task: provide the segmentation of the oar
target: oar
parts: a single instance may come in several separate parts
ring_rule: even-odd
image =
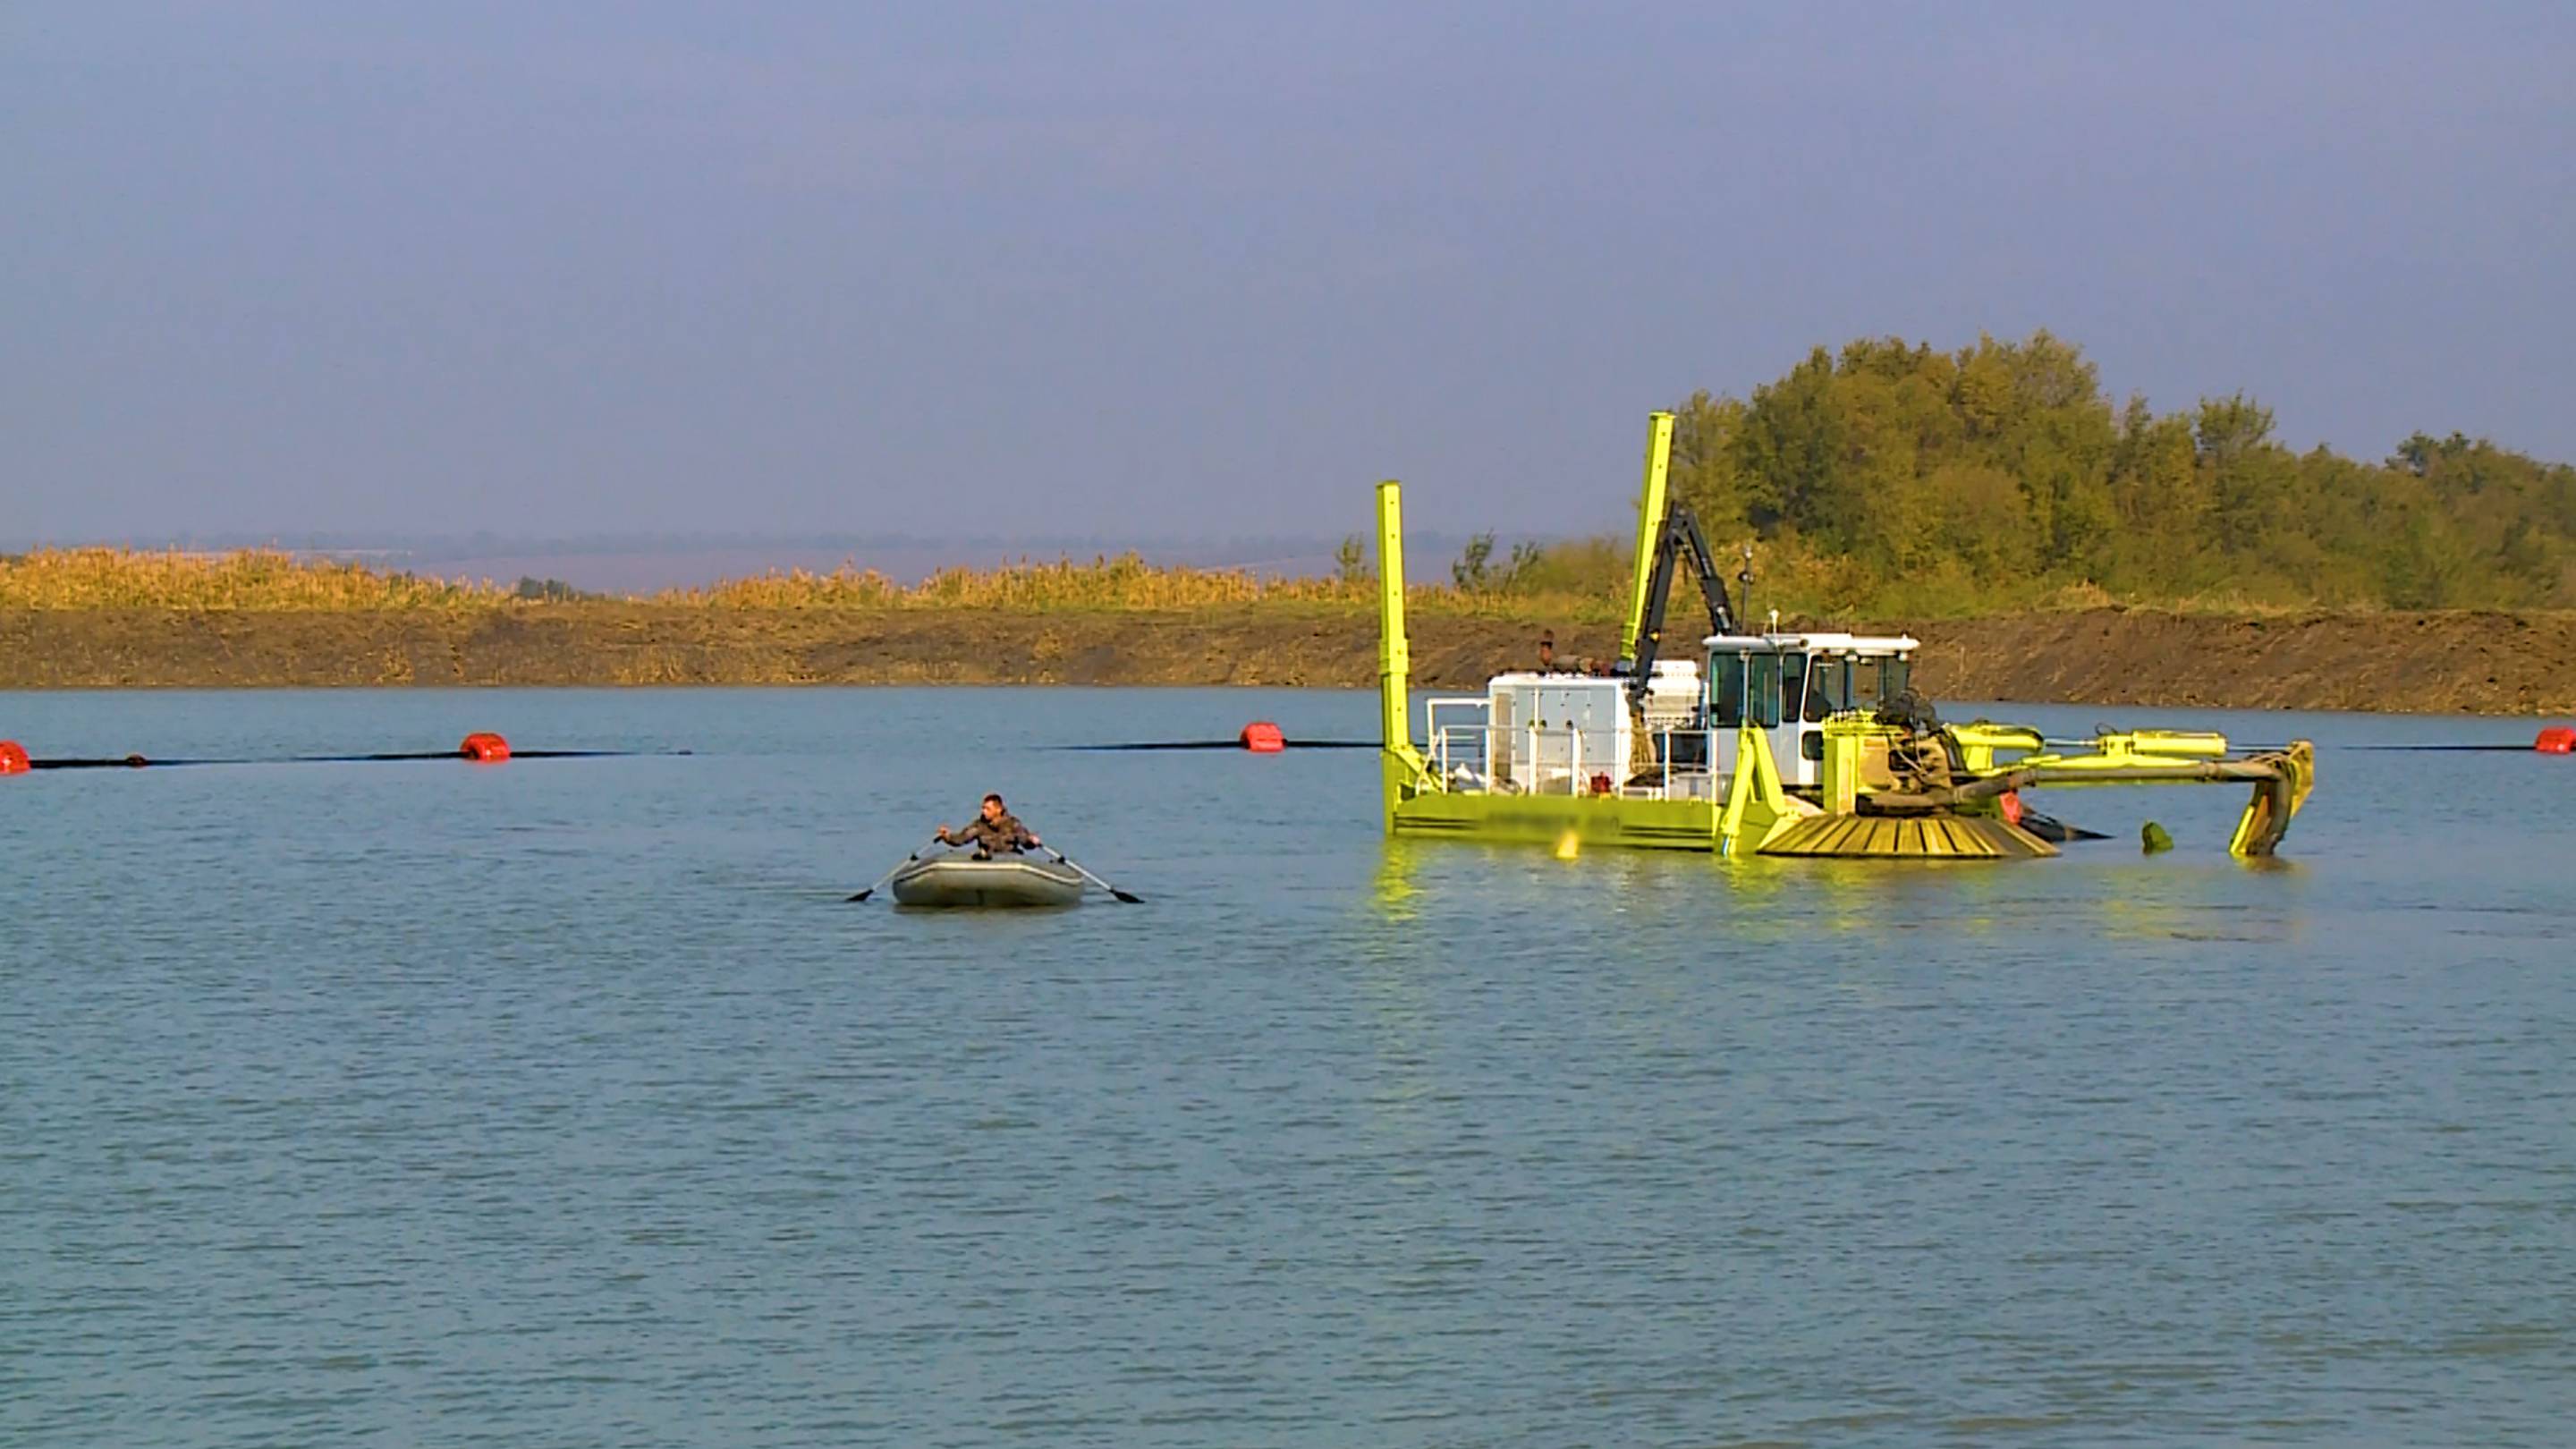
[[[919,860],[923,852],[940,843],[937,837],[915,850],[871,886],[847,898],[846,903],[862,903],[869,899],[876,891],[885,887],[895,874]]]
[[[1057,863],[1068,866],[1086,879],[1110,894],[1121,903],[1143,904],[1141,897],[1116,887],[1058,851],[1041,846]]]

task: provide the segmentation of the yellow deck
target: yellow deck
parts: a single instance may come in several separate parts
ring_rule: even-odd
[[[1392,806],[1389,824],[1392,835],[1542,843],[1560,843],[1570,834],[1583,845],[1709,851],[1718,850],[1720,807],[1707,800],[1651,800],[1598,796],[1523,796],[1434,791],[1403,797]]]
[[[1790,823],[1760,847],[1760,853],[1774,856],[1924,859],[2006,859],[2056,856],[2059,851],[2046,841],[1999,818],[1945,814],[1907,817],[1848,815],[1822,815]]]
[[[1496,795],[1433,791],[1399,800],[1390,817],[1391,833],[1400,837],[1561,844],[1570,838],[1582,846],[1713,851],[1723,849],[1722,808],[1711,801],[1625,799],[1614,797]],[[1910,817],[1807,815],[1753,822],[1747,834],[1755,854],[1814,858],[1995,860],[2053,856],[2059,852],[2047,842],[1998,818],[1945,815]]]

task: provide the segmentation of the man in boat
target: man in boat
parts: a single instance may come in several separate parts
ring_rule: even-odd
[[[978,858],[999,854],[1013,854],[1041,845],[1039,838],[1006,810],[1002,796],[988,793],[982,800],[978,817],[962,829],[954,832],[943,824],[936,837],[941,843],[953,846],[973,846]]]

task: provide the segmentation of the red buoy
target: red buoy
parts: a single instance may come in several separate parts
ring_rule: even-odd
[[[480,763],[497,763],[507,761],[511,754],[509,745],[499,733],[477,732],[467,735],[460,746],[460,753],[467,759]]]
[[[27,773],[31,768],[30,758],[23,746],[16,741],[0,740],[0,776],[6,776]]]
[[[1276,753],[1285,750],[1286,742],[1282,730],[1275,723],[1256,721],[1244,726],[1238,739],[1246,750],[1256,753]]]
[[[2564,726],[2555,726],[2542,729],[2535,740],[2534,749],[2542,753],[2566,755],[2576,752],[2576,727]]]
[[[2008,824],[2019,826],[2023,820],[2024,808],[2016,791],[2005,791],[1998,798],[1999,811],[2002,817]]]

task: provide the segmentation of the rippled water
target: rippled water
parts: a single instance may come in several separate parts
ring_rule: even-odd
[[[2355,742],[2530,738],[2511,722],[2161,714],[2322,743],[2322,786],[2275,869],[2223,856],[2238,790],[2066,793],[2043,803],[2123,838],[2032,864],[1889,868],[1383,843],[1369,754],[1066,755],[1038,741],[1224,735],[1257,715],[1311,736],[1367,733],[1372,700],[1337,693],[950,691],[0,695],[0,731],[45,754],[250,754],[443,747],[479,727],[532,747],[692,747],[689,758],[85,771],[0,780],[0,1443],[17,1444],[1221,1445],[2199,1443],[2567,1444],[2576,1414],[2576,890],[2576,763],[2521,754],[2368,754]],[[1149,904],[1037,916],[916,914],[841,902],[986,789]],[[2152,815],[2183,849],[2145,859],[2131,842]],[[2044,726],[2090,725],[2095,711],[2016,710]]]

